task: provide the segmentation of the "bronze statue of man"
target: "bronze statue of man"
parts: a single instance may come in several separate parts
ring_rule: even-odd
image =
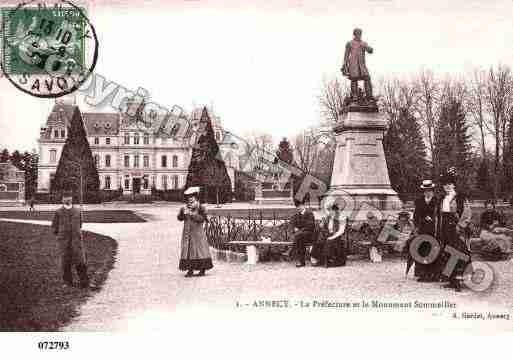
[[[365,52],[373,53],[373,49],[365,42],[361,40],[362,34],[362,29],[356,28],[353,32],[353,40],[347,42],[345,49],[344,62],[342,69],[342,74],[351,80],[351,98],[355,101],[358,97],[358,80],[364,80],[365,96],[368,101],[369,100],[373,99],[372,92],[372,86],[370,76],[365,61]]]

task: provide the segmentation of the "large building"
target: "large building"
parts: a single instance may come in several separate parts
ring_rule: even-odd
[[[115,190],[122,188],[124,193],[150,193],[152,185],[159,190],[174,189],[182,189],[185,185],[192,149],[189,140],[178,140],[140,130],[136,125],[130,123],[127,116],[121,113],[92,113],[82,112],[82,116],[91,150],[97,166],[100,182],[100,189],[109,190]],[[66,100],[60,100],[55,103],[44,127],[40,129],[39,147],[38,192],[49,192],[51,185],[67,135],[67,126],[76,107],[74,101]],[[221,149],[231,144],[224,145],[222,130],[219,119],[209,110],[215,134]],[[232,190],[234,185],[234,170],[229,168],[229,163],[227,163],[228,172],[232,181]],[[195,120],[200,111],[193,111],[189,116],[189,120]]]
[[[24,203],[25,199],[25,173],[21,170],[9,162],[0,163],[0,205],[7,205],[11,204],[20,205]]]

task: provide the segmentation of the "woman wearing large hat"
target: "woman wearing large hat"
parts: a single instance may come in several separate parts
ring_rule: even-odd
[[[186,206],[182,207],[178,215],[178,220],[184,222],[181,245],[181,255],[179,265],[179,269],[183,271],[187,271],[186,277],[192,277],[195,270],[199,271],[198,276],[204,276],[206,270],[213,268],[213,265],[207,240],[204,227],[204,223],[207,219],[206,214],[206,209],[199,203],[199,187],[190,187],[184,193],[187,202]]]
[[[417,235],[428,235],[435,238],[438,201],[434,193],[435,186],[431,179],[427,179],[422,182],[420,188],[423,192],[422,196],[419,196],[415,201],[415,209],[413,218]],[[435,250],[430,242],[423,242],[418,249],[419,258],[415,262],[415,270],[414,272],[420,282],[433,282],[438,280],[437,269],[436,262],[428,263],[421,259],[428,256],[431,250]]]
[[[470,222],[472,213],[469,205],[466,196],[456,189],[456,173],[454,168],[450,168],[447,172],[441,176],[441,183],[443,187],[444,194],[440,201],[438,208],[438,218],[437,233],[442,246],[438,269],[442,279],[449,282],[443,287],[452,288],[457,291],[461,291],[461,279],[466,267],[470,260],[469,251],[467,243],[468,235],[468,225]],[[453,269],[448,273],[449,268],[448,261],[453,251],[456,251],[466,256],[467,260],[459,259]]]

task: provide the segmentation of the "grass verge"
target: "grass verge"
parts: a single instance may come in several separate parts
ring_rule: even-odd
[[[93,294],[86,290],[64,286],[61,278],[60,261],[55,237],[48,226],[20,223],[2,222],[0,228],[0,331],[55,331],[62,327],[78,314],[77,309],[82,304]],[[114,239],[91,232],[83,231],[84,240],[88,261],[88,270],[92,280],[101,288],[114,264],[117,248],[117,244]]]

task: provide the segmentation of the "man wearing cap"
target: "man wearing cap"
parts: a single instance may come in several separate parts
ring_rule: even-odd
[[[184,222],[181,245],[181,255],[179,263],[179,270],[187,272],[185,276],[190,277],[194,275],[194,270],[199,271],[198,276],[204,276],[206,270],[213,268],[213,265],[207,240],[204,227],[204,223],[207,219],[206,214],[206,209],[200,204],[199,199],[200,187],[190,187],[184,193],[187,204],[179,210],[178,220]]]
[[[315,224],[315,220],[313,212],[305,206],[303,201],[293,200],[298,211],[291,219],[290,224],[294,231],[293,243],[293,247],[296,251],[297,261],[296,267],[305,267],[306,245],[312,245],[314,240]]]
[[[450,168],[447,172],[441,176],[441,183],[444,190],[444,194],[438,205],[438,211],[437,234],[442,246],[442,251],[438,261],[438,270],[443,280],[450,282],[443,287],[461,291],[461,280],[465,269],[470,259],[467,241],[468,237],[468,227],[472,215],[471,210],[466,197],[456,189],[455,185],[456,181],[456,173],[454,168]],[[467,256],[468,260],[459,259],[453,269],[448,268],[449,259],[454,251]],[[450,273],[446,272],[450,269]]]
[[[434,194],[435,184],[429,179],[423,181],[420,187],[424,194],[415,200],[415,209],[413,217],[416,230],[416,235],[428,235],[434,238],[436,230],[436,224],[438,201]],[[419,246],[417,259],[415,262],[415,269],[414,273],[418,278],[418,282],[434,282],[438,280],[436,266],[435,262],[427,263],[426,261],[418,260],[419,258],[427,257],[434,248],[431,248],[431,243],[427,242],[424,242]]]
[[[80,287],[85,289],[90,287],[90,280],[87,272],[86,257],[82,241],[81,224],[82,226],[82,215],[81,211],[73,206],[72,194],[69,190],[63,193],[62,200],[63,206],[56,211],[52,223],[52,229],[57,238],[61,259],[62,270],[64,283],[73,287],[73,279],[72,268],[75,267],[80,283]]]

